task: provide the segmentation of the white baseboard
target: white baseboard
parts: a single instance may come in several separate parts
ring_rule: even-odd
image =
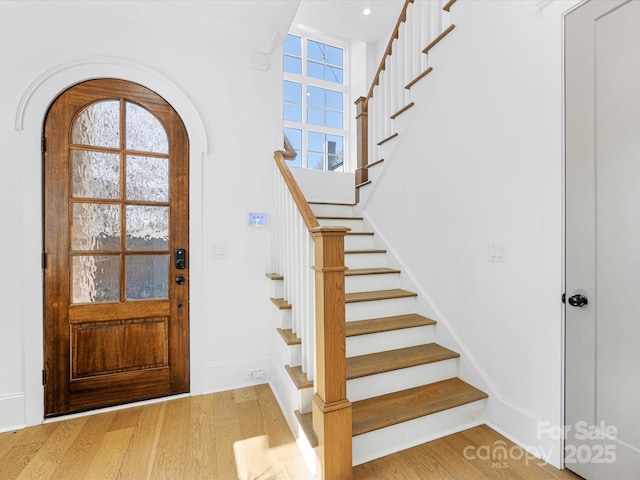
[[[17,393],[0,396],[0,433],[18,430],[26,426],[25,415],[25,393]]]
[[[213,393],[256,385],[265,383],[269,383],[272,372],[271,359],[267,358],[203,366],[198,373],[198,384],[196,389],[192,383],[192,394],[202,394]],[[256,372],[262,370],[263,376],[259,378],[255,378],[251,376],[251,372]]]

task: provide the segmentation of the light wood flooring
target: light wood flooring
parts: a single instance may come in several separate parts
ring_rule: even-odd
[[[137,480],[150,479],[193,480],[308,480],[310,475],[269,386],[265,384],[221,393],[170,400],[158,403],[63,420],[0,435],[0,479],[38,479],[90,480],[105,479]],[[537,460],[509,459],[503,462],[479,458],[469,461],[470,453],[478,452],[477,457],[484,457],[476,447],[484,445],[490,447],[503,440],[509,450],[513,445],[488,427],[482,426],[407,450],[354,468],[354,480],[368,479],[418,480],[431,479],[471,480],[500,479],[571,480],[580,478],[566,471],[561,472],[548,465],[539,466]]]

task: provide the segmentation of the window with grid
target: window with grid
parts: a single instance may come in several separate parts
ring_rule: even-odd
[[[289,34],[285,40],[283,64],[284,75],[283,92],[284,131],[297,153],[296,159],[291,161],[290,166],[333,171],[343,171],[346,137],[345,102],[347,95],[347,86],[345,80],[345,49],[304,35]]]

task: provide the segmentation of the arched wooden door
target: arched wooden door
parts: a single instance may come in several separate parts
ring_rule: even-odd
[[[138,84],[112,79],[97,79],[78,84],[60,95],[48,111],[44,129],[44,303],[45,416],[51,416],[189,391],[189,281],[187,255],[188,237],[188,138],[180,117],[163,98]]]

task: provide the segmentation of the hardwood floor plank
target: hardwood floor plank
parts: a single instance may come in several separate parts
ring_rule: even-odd
[[[98,450],[103,437],[109,430],[116,416],[116,412],[108,412],[88,417],[86,422],[79,434],[60,463],[58,467],[53,473],[50,480],[81,480],[85,479],[87,470]]]
[[[234,396],[236,403],[241,403],[243,402],[257,400],[256,392],[253,386],[247,387],[234,390]]]
[[[215,428],[215,446],[217,471],[219,479],[234,479],[238,478],[235,455],[233,446],[235,442],[242,440],[242,436],[239,423],[235,423],[218,427]]]
[[[490,447],[486,450],[477,450],[483,445],[475,442],[466,435],[466,431],[445,438],[444,441],[448,443],[454,450],[458,451],[465,460],[470,462],[487,478],[499,480],[523,480],[521,475],[509,467],[509,462],[504,463],[498,458],[493,458],[493,454]]]
[[[466,479],[483,480],[492,478],[485,475],[470,462],[461,461],[460,453],[449,445],[443,439],[438,439],[402,452],[404,458],[408,463],[417,467],[420,472],[436,474],[441,478],[449,480]]]
[[[425,478],[405,460],[403,456],[397,454],[380,458],[364,464],[354,467],[353,472],[353,480],[415,480]]]
[[[189,424],[188,420],[190,411],[191,399],[187,397],[167,402],[162,428],[156,452],[155,459],[152,471],[152,478],[159,480],[165,479],[170,480],[180,478],[184,471],[186,466],[185,462]]]
[[[117,478],[120,480],[126,480],[133,479],[146,480],[150,479],[153,465],[161,433],[167,402],[162,402],[145,406],[143,411],[140,415],[135,431],[132,437]]]
[[[107,432],[104,436],[100,445],[87,470],[84,478],[88,479],[103,480],[115,480],[120,470],[129,444],[133,435],[134,429],[135,428],[120,429]]]
[[[216,413],[215,423],[216,427],[219,427],[238,423],[238,414],[237,405],[233,391],[227,391],[213,394],[213,398],[214,406]]]
[[[224,480],[218,476],[216,458],[217,458],[215,432],[215,412],[214,403],[209,395],[203,395],[192,398],[190,414],[190,427],[188,439],[187,460],[186,462],[188,470],[186,473],[187,478],[194,480]]]
[[[239,421],[242,435],[244,439],[260,436],[265,436],[266,433],[261,409],[260,408],[258,400],[257,400],[243,402],[237,405],[237,409],[239,417]]]
[[[83,417],[57,423],[55,428],[42,445],[40,449],[16,478],[19,480],[41,480],[50,478],[60,463],[87,421],[87,417]]]
[[[35,443],[19,445],[7,449],[7,455],[0,459],[0,465],[2,465],[2,469],[0,471],[0,480],[12,480],[16,479],[38,452],[41,448],[43,442],[35,442]]]
[[[300,454],[290,429],[282,413],[275,397],[271,389],[268,384],[263,384],[255,387],[259,405],[262,413],[264,430],[268,432],[269,448],[277,454],[280,460],[290,459]]]
[[[133,428],[137,425],[141,414],[144,408],[142,407],[131,407],[133,408],[128,408],[117,411],[112,423],[109,428],[109,431],[116,431],[114,430]]]

